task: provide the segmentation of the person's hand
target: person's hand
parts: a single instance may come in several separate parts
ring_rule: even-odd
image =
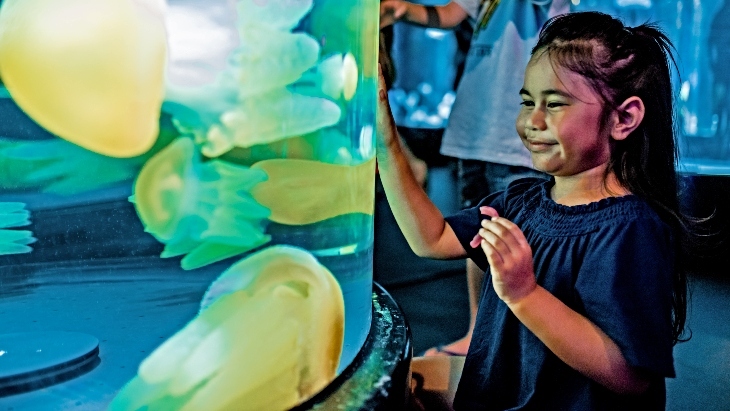
[[[518,226],[505,218],[492,215],[491,219],[483,219],[478,235],[482,238],[480,244],[489,262],[492,279],[492,284],[499,298],[508,304],[513,303],[528,295],[535,289],[537,285],[533,267],[533,261],[531,249],[523,233]]]
[[[385,0],[380,2],[380,29],[391,25],[403,18],[408,10],[408,3],[400,0]]]
[[[499,217],[497,210],[492,207],[486,206],[481,206],[479,209],[481,214],[490,217]],[[482,238],[478,232],[473,238],[470,243],[471,248],[476,248],[480,246]]]
[[[379,75],[378,82],[378,100],[376,122],[376,128],[377,153],[385,153],[389,147],[393,144],[393,142],[398,136],[395,122],[389,105],[388,94],[386,89],[385,82],[380,64],[378,66]]]

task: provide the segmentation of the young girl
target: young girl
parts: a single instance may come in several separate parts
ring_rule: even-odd
[[[487,272],[474,333],[454,403],[455,409],[538,409],[542,410],[665,409],[665,377],[674,377],[672,349],[683,331],[686,312],[686,281],[678,260],[681,241],[685,236],[677,199],[672,91],[670,81],[671,43],[655,26],[625,27],[619,20],[599,12],[564,14],[546,22],[525,72],[521,110],[516,122],[517,132],[531,154],[534,167],[551,175],[552,180],[524,179],[511,184],[505,191],[484,198],[478,205],[445,219],[412,177],[395,134],[384,89],[380,89],[378,162],[385,191],[394,214],[411,247],[418,255],[436,258],[471,258]]]

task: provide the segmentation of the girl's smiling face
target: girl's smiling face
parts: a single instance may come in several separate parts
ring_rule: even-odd
[[[607,166],[610,156],[610,146],[611,134],[601,127],[603,109],[603,102],[581,75],[572,72],[553,65],[547,53],[537,52],[530,61],[526,69],[523,89],[519,91],[523,101],[521,109],[516,121],[516,129],[523,143],[530,152],[534,167],[551,175],[564,177],[576,175],[585,171]]]

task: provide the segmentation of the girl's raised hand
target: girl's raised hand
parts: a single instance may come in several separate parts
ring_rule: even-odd
[[[482,238],[480,244],[489,262],[493,286],[499,298],[508,304],[513,303],[526,296],[535,289],[537,285],[533,268],[533,261],[531,249],[523,233],[517,225],[502,217],[492,216],[491,219],[483,219],[478,235]]]
[[[378,100],[376,122],[376,142],[378,146],[378,154],[384,154],[397,137],[397,131],[395,121],[393,118],[389,104],[388,95],[385,85],[385,82],[380,64],[378,66],[379,73],[378,86]]]
[[[380,2],[380,29],[391,25],[403,18],[408,10],[408,5],[406,2],[399,0],[385,0]]]

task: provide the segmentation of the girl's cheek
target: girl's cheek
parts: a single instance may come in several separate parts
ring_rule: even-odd
[[[515,124],[515,128],[518,134],[521,138],[524,138],[525,128],[525,116],[521,111],[517,118],[516,119]]]

